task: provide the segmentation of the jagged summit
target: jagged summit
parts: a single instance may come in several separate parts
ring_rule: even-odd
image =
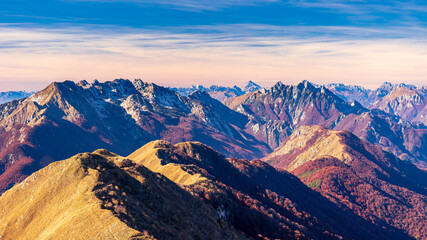
[[[282,93],[280,92],[293,91],[291,92],[303,91],[320,92],[324,93],[326,91],[330,92],[329,91],[328,89],[323,86],[319,86],[312,83],[307,80],[304,80],[299,82],[292,85],[286,85],[284,84],[280,81],[275,84],[269,91],[275,94]]]
[[[300,89],[307,89],[311,91],[317,91],[315,90],[319,89],[310,82],[306,80],[304,80],[294,85],[296,86],[296,87]]]
[[[313,86],[313,84],[307,80],[302,80],[302,81],[295,83],[294,86],[299,86],[303,87],[302,86],[306,88],[309,87]]]
[[[195,91],[189,95],[188,96],[189,98],[198,99],[209,99],[209,100],[213,98],[205,91],[197,90]]]
[[[281,89],[285,86],[281,81],[279,81],[271,87],[271,91],[277,90],[275,91],[277,91]]]
[[[367,110],[357,105],[352,105],[339,98],[327,89],[322,87],[318,88],[309,82],[305,80],[295,85],[286,85],[281,82],[276,83],[270,90],[263,92],[258,92],[244,95],[242,97],[230,99],[225,102],[226,105],[247,116],[251,121],[247,127],[247,131],[266,142],[274,149],[291,133],[295,127],[307,124],[323,124],[328,127],[334,127],[340,120],[344,116],[350,114],[357,114]]]
[[[256,91],[261,89],[261,86],[260,86],[254,82],[250,80],[248,82],[244,84],[242,88],[243,92],[247,93]]]
[[[257,92],[230,99],[224,102],[229,107],[247,116],[250,121],[246,126],[246,131],[258,139],[267,143],[273,149],[277,148],[294,130],[300,126],[309,124],[314,125],[322,125],[330,129],[343,130],[349,130],[358,136],[382,147],[403,159],[412,161],[422,167],[427,160],[427,153],[421,149],[427,134],[427,129],[412,124],[394,115],[385,113],[374,109],[370,110],[355,102],[348,102],[339,97],[324,86],[317,87],[306,80],[293,85],[286,85],[280,82],[274,85],[271,89],[264,92]]]
[[[247,83],[246,81],[246,84],[243,85],[247,86],[260,86],[251,80],[250,79]]]

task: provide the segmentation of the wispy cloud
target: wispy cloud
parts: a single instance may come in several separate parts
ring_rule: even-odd
[[[410,1],[382,0],[378,1],[360,0],[290,0],[286,3],[303,8],[318,8],[333,12],[337,12],[352,15],[354,19],[361,20],[365,20],[369,19],[374,20],[385,20],[390,21],[391,19],[385,15],[389,14],[393,14],[399,16],[394,22],[409,23],[416,22],[418,14],[427,12],[427,3],[420,1]]]
[[[395,12],[395,13],[407,10],[418,12],[423,12],[427,11],[427,3],[420,1],[410,1],[382,0],[378,1],[362,0],[290,0],[286,3],[304,7],[322,8],[329,9],[333,9],[344,12],[349,13],[376,12]]]
[[[13,82],[30,81],[38,82],[49,81],[92,79],[108,80],[119,77],[132,78],[142,77],[146,80],[168,85],[177,84],[185,85],[196,84],[202,81],[206,84],[229,84],[250,79],[269,85],[279,80],[290,82],[307,79],[320,83],[334,81],[359,83],[366,86],[367,83],[379,85],[383,81],[404,81],[410,83],[426,82],[427,70],[424,65],[427,61],[427,34],[425,30],[416,28],[367,29],[342,27],[281,27],[265,25],[240,25],[194,26],[189,29],[173,28],[154,30],[122,29],[123,30],[86,26],[60,29],[30,28],[2,25],[0,31],[0,82]]]
[[[124,2],[140,4],[161,5],[169,7],[177,8],[182,10],[197,11],[204,10],[208,10],[213,11],[234,6],[252,6],[256,5],[281,1],[279,0],[217,0],[213,1],[209,0],[176,0],[172,1],[166,0],[158,0],[154,1],[150,0],[65,0],[68,1],[95,2]]]

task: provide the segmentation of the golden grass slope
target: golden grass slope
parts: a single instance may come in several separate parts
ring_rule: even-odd
[[[172,181],[178,184],[185,185],[192,185],[206,180],[208,179],[204,177],[199,173],[191,174],[186,171],[182,169],[183,164],[180,164],[178,160],[177,163],[171,162],[180,158],[179,153],[182,151],[179,151],[179,146],[182,146],[186,144],[201,144],[199,143],[181,143],[173,145],[166,141],[160,140],[156,140],[158,141],[153,141],[145,145],[127,157],[137,163],[143,165],[152,171],[160,173],[168,178]]]
[[[101,202],[92,190],[98,184],[99,172],[95,169],[85,169],[81,157],[91,156],[87,154],[62,161],[53,163],[47,167],[33,174],[22,182],[3,194],[0,199],[0,233],[1,239],[122,239],[128,239],[139,232],[129,227],[114,216],[112,212],[101,208]]]
[[[226,223],[218,224],[215,210],[190,194],[166,178],[130,160],[121,157],[104,150],[98,150],[92,153],[79,154],[69,159],[53,163],[30,176],[24,181],[3,194],[0,198],[0,239],[129,239],[242,239],[241,234]],[[146,152],[147,159],[151,152]]]
[[[275,166],[275,160],[282,161],[283,156],[292,156],[292,161],[286,166],[279,166],[284,167],[289,171],[293,170],[307,162],[323,156],[332,156],[339,159],[347,164],[352,158],[345,149],[346,145],[342,143],[342,137],[339,135],[345,131],[338,131],[328,130],[321,126],[315,125],[313,126],[302,126],[295,131],[287,140],[284,145],[278,148],[271,154],[264,158],[265,161]]]

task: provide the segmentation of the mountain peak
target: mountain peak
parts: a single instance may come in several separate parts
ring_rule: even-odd
[[[244,87],[251,87],[255,86],[256,87],[261,87],[259,85],[254,82],[250,80],[244,84]]]
[[[304,89],[302,88],[313,90],[316,88],[312,83],[307,80],[304,80],[300,82],[293,85],[300,89]]]
[[[132,81],[133,85],[137,88],[135,89],[138,89],[142,88],[145,83],[140,79],[135,79]]]
[[[285,85],[280,81],[279,81],[273,86],[272,86],[271,90],[276,91],[282,89]]]
[[[242,87],[242,88],[241,90],[246,93],[253,92],[258,90],[262,87],[250,80]],[[236,86],[233,88],[237,89],[238,87]]]
[[[201,100],[201,98],[206,99],[211,99],[212,97],[205,91],[199,90],[197,90],[195,91],[189,95],[187,96],[192,99],[197,99]]]
[[[394,86],[392,83],[388,82],[385,82],[379,86],[376,91],[379,92],[383,93],[381,94],[386,94],[391,91],[393,90]]]
[[[83,87],[87,86],[88,85],[90,84],[85,80],[82,80],[78,82],[77,85]]]

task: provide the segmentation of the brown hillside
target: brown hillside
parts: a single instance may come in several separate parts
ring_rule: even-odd
[[[362,217],[383,227],[391,226],[402,230],[414,237],[427,238],[427,199],[426,195],[427,179],[426,172],[418,169],[412,164],[400,160],[393,155],[382,150],[380,148],[358,138],[354,135],[346,131],[338,131],[328,130],[319,126],[303,126],[298,129],[284,142],[282,146],[263,159],[276,167],[290,170],[311,188],[315,189],[331,200],[341,205],[346,206]]]

